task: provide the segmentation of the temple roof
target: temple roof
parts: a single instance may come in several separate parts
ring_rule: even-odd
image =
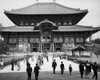
[[[95,28],[91,26],[86,26],[78,25],[74,25],[72,26],[59,26],[58,30],[54,30],[54,31],[65,32],[70,32],[73,31],[71,32],[78,31],[91,31],[98,30],[98,28]],[[100,28],[99,27],[99,29],[100,29]]]
[[[75,25],[73,26],[58,26],[60,27],[56,30],[52,30],[55,32],[57,31],[58,32],[76,32],[79,31],[77,32],[84,31],[99,31],[100,29],[100,27],[94,28],[91,26],[83,26],[79,25]],[[2,32],[39,32],[39,30],[34,30],[34,27],[32,26],[12,26],[10,27],[4,27],[2,28]]]
[[[79,45],[75,46],[72,50],[73,51],[83,51],[87,49],[85,47],[81,45]]]
[[[43,14],[72,14],[83,13],[87,13],[88,11],[87,10],[83,10],[71,8],[67,7],[57,3],[53,2],[45,3],[39,3],[41,2],[37,3],[30,5],[30,6],[19,9],[12,9],[12,11],[7,11],[6,9],[5,13],[16,14],[22,14],[27,15],[31,15],[34,14],[32,15]]]

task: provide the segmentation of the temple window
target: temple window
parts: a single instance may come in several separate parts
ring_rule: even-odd
[[[72,25],[72,21],[70,19],[69,22],[68,22],[70,26]]]
[[[34,43],[39,42],[39,38],[30,38],[30,43],[33,43],[36,42]]]
[[[67,25],[67,21],[66,23],[65,21],[63,25]]]
[[[78,43],[83,42],[83,38],[82,37],[78,37],[77,39],[76,37],[76,42],[80,42]]]
[[[17,42],[16,38],[10,38],[9,41],[9,43],[17,43]]]
[[[19,43],[23,41],[22,37],[21,39],[20,37],[18,40]]]
[[[34,25],[33,21],[31,24],[32,25]]]
[[[74,47],[74,37],[65,37],[65,43],[67,47]]]
[[[25,25],[29,25],[27,22]]]
[[[20,25],[24,25],[23,20],[22,22],[21,20]]]
[[[61,25],[60,21],[58,24],[59,25]]]

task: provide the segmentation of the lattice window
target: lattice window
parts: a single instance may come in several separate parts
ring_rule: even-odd
[[[63,38],[58,36],[59,37],[54,37],[53,42],[63,42]]]
[[[39,38],[30,38],[30,43],[39,42]]]
[[[17,43],[17,42],[16,38],[10,38],[9,41],[9,43]]]
[[[83,38],[82,37],[78,37],[77,39],[76,37],[76,42],[83,42]]]

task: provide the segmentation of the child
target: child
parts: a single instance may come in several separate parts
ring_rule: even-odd
[[[69,72],[71,76],[72,71],[72,67],[70,63],[69,68]]]

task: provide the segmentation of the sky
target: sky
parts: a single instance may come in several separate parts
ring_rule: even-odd
[[[73,8],[78,8],[79,10],[79,8],[83,10],[84,9],[88,9],[88,11],[89,11],[86,15],[78,24],[79,25],[91,26],[95,27],[99,27],[100,25],[100,0],[55,0],[57,4],[58,3],[61,4],[65,6]],[[53,0],[0,0],[0,24],[1,22],[3,26],[6,27],[14,25],[11,21],[12,20],[9,20],[7,16],[4,14],[4,10],[9,10],[22,8],[28,6],[32,4],[34,4],[37,2],[35,1],[42,2],[53,2]],[[94,34],[93,33],[92,39],[100,38],[100,31],[98,32]]]

